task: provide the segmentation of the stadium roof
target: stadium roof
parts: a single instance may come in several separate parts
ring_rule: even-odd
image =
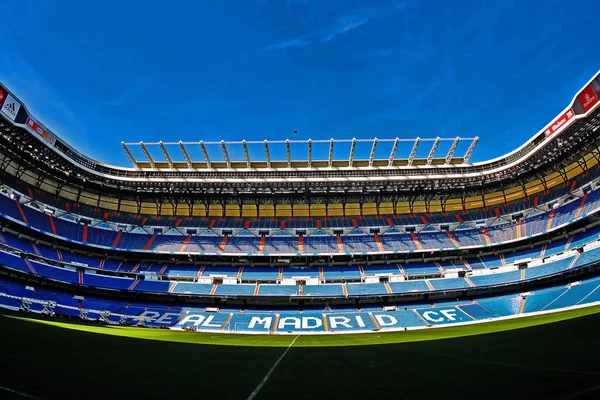
[[[330,168],[334,166],[354,167],[393,166],[402,165],[413,166],[419,146],[429,148],[425,165],[446,165],[467,164],[479,139],[478,137],[470,138],[422,138],[406,139],[397,137],[393,139],[366,139],[294,140],[235,141],[163,142],[157,142],[121,143],[124,150],[135,169],[149,168],[161,169],[164,164],[170,169],[178,167],[215,169],[220,168],[232,169],[238,167],[251,169],[256,168]],[[351,145],[347,160],[334,159],[335,144],[347,143]],[[388,159],[375,158],[378,143],[393,143]],[[371,146],[369,159],[364,160],[355,159],[356,146]],[[192,146],[200,146],[204,159],[199,162],[191,158],[187,148]],[[244,159],[240,160],[232,160],[228,149],[233,146],[242,146]],[[313,159],[313,148],[327,146],[327,159]],[[291,149],[292,145],[300,145],[306,148],[307,158],[296,158]],[[263,157],[256,159],[250,156],[252,146],[264,147]],[[129,148],[133,146],[139,146],[145,156],[145,160],[137,160]],[[462,156],[455,157],[455,153],[460,142],[468,142],[469,146]],[[165,161],[157,162],[151,151],[151,147],[159,148]],[[450,146],[446,154],[437,154],[438,147],[443,142],[451,142]],[[216,163],[210,153],[215,151],[221,151],[224,160]],[[271,156],[273,146],[278,146],[277,155],[286,154],[275,161]],[[178,161],[168,149],[173,147],[177,147]],[[398,156],[399,147],[405,150],[406,154]]]
[[[577,94],[569,105],[558,116],[524,144],[510,153],[492,160],[471,164],[467,163],[479,138],[456,138],[374,139],[255,141],[226,142],[222,141],[137,143],[145,157],[144,161],[133,156],[131,149],[132,143],[122,143],[135,168],[116,167],[94,160],[77,151],[31,115],[23,103],[12,93],[2,87],[2,115],[6,121],[3,126],[6,151],[19,159],[29,153],[30,163],[37,163],[40,170],[53,171],[50,175],[61,175],[63,180],[75,180],[77,185],[89,187],[93,185],[137,192],[247,193],[307,193],[325,190],[384,193],[406,191],[437,192],[448,190],[477,190],[490,185],[512,185],[544,170],[561,169],[561,164],[591,150],[598,137],[599,117],[600,75],[598,72]],[[371,148],[369,159],[358,160],[354,156],[356,147],[362,144]],[[349,146],[349,151],[344,159],[333,158],[334,148],[340,145]],[[317,146],[328,148],[327,158],[316,159],[312,157]],[[230,146],[242,147],[243,158],[238,159],[230,157]],[[375,156],[383,143],[392,148],[385,158]],[[193,160],[188,151],[193,148],[202,150],[203,160]],[[417,149],[427,143],[428,157],[416,158]],[[299,147],[306,149],[308,157],[295,157],[294,149]],[[468,149],[456,157],[457,146],[468,142]],[[438,155],[440,143],[448,144],[449,149]],[[154,156],[149,148],[162,151],[162,157]],[[255,157],[255,148],[261,149],[262,157]],[[166,147],[179,147],[176,154]],[[222,152],[222,160],[212,155]]]

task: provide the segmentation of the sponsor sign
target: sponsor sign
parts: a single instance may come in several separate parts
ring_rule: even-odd
[[[21,105],[16,99],[15,100],[9,92],[6,96],[6,99],[3,106],[2,107],[2,112],[6,115],[12,120],[14,121],[21,107]]]
[[[3,88],[0,88],[0,104],[1,106],[3,99],[4,101],[5,96],[5,92],[1,89]]]
[[[55,141],[55,140],[54,136],[50,134],[37,123],[36,121],[29,117],[27,121],[27,125],[37,134],[45,139],[49,144],[54,145]]]
[[[578,98],[582,106],[584,112],[586,112],[592,108],[598,101],[598,95],[593,91],[592,85],[588,85],[578,96]]]
[[[545,131],[546,137],[549,137],[562,130],[568,126],[575,115],[574,109],[570,109],[562,115]]]

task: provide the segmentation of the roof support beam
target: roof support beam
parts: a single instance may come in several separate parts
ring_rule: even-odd
[[[271,161],[269,148],[268,143],[268,142],[265,138],[264,142],[265,152],[266,158],[267,168],[271,168]]]
[[[132,164],[134,168],[139,169],[139,166],[125,142],[121,142],[121,144],[126,155]]]
[[[140,142],[140,146],[142,149],[152,168],[155,168],[155,162],[152,156],[148,150],[145,144],[141,141]]]
[[[399,141],[399,139],[400,138],[396,137],[390,155],[388,165],[390,167],[392,167],[397,149]]]
[[[205,145],[203,141],[200,141],[200,146],[208,168],[211,168],[211,161],[207,151]]]
[[[410,166],[412,166],[418,147],[420,140],[420,139],[421,138],[417,137],[414,142],[411,152],[409,156],[407,165]]]
[[[312,164],[312,139],[308,139],[308,165],[307,163],[308,168],[311,168]]]
[[[225,141],[223,139],[221,142],[223,154],[224,154],[225,159],[227,167],[227,168],[231,168],[231,160],[230,160],[226,145]]]
[[[353,138],[352,140],[348,166],[352,168],[354,156],[356,144],[356,138]]]
[[[468,163],[470,158],[479,139],[479,138],[477,135],[472,141],[463,158],[463,163],[467,164]]]
[[[427,158],[426,166],[427,164],[427,166],[431,165],[433,159],[440,142],[440,137],[437,137],[435,140],[433,145]]]
[[[378,139],[376,138],[374,138],[372,147],[369,159],[369,167],[372,167],[375,155]]]
[[[246,164],[247,168],[251,168],[251,162],[248,149],[246,140],[242,140],[242,144],[246,161]]]
[[[184,145],[183,141],[179,141],[179,145],[183,154],[187,165],[189,169],[193,169],[193,165],[191,159],[187,150]]]
[[[159,145],[168,164],[171,169],[173,168],[173,161],[166,148],[163,142],[161,141],[159,141]]]
[[[290,140],[288,139],[286,139],[286,148],[287,166],[289,168],[291,168],[291,155]]]
[[[333,156],[334,142],[334,138],[330,139],[329,155],[328,160],[328,167],[330,167],[331,169],[333,162]]]
[[[460,139],[459,137],[456,137],[452,144],[450,149],[445,158],[445,164],[450,164],[452,158],[457,147],[459,143]]]

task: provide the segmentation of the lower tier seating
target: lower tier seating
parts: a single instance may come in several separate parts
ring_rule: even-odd
[[[545,278],[596,263],[600,257],[600,247],[593,243],[577,250],[568,250],[559,255],[536,259],[511,265],[493,264],[488,259],[481,259],[483,265],[492,264],[492,268],[460,269],[452,262],[429,262],[390,266],[334,266],[297,268],[287,267],[241,267],[237,268],[185,266],[136,266],[126,276],[122,275],[121,265],[114,271],[83,267],[84,263],[54,262],[32,253],[23,253],[18,250],[28,247],[22,240],[8,235],[9,239],[0,251],[0,267],[65,283],[111,290],[186,295],[218,296],[341,297],[355,297],[411,294],[417,292],[433,292],[462,291],[493,286],[506,285]],[[532,249],[529,254],[538,254],[540,249]],[[7,246],[8,242],[20,248]],[[149,272],[153,268],[159,272]]]
[[[535,290],[526,294],[516,293],[476,299],[471,301],[441,301],[428,304],[401,304],[373,305],[360,308],[347,307],[288,309],[278,309],[274,307],[249,309],[175,305],[169,304],[128,302],[94,296],[74,296],[67,292],[0,278],[0,309],[102,322],[107,324],[126,325],[234,333],[291,333],[295,334],[380,331],[391,330],[421,329],[433,326],[485,322],[501,317],[515,317],[523,314],[547,312],[571,307],[592,305],[600,302],[600,276],[581,281]]]

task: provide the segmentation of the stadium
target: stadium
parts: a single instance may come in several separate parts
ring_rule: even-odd
[[[108,19],[91,5],[76,3],[36,10],[10,3],[0,17],[27,10],[31,38],[22,26],[0,23],[4,57],[0,61],[0,335],[0,397],[17,399],[192,398],[451,398],[597,399],[600,376],[598,333],[600,326],[600,72],[589,48],[583,57],[585,17],[558,19],[539,8],[536,15],[518,12],[508,25],[501,21],[511,6],[498,7],[498,21],[488,22],[488,6],[451,4],[454,27],[447,31],[447,6],[424,7],[408,0],[356,6],[291,0],[280,3],[260,1],[251,6],[240,3],[236,13],[218,2],[209,7],[172,7],[118,5]],[[511,29],[504,44],[490,42],[487,24]],[[129,11],[157,24],[167,49]],[[451,49],[434,56],[436,39],[420,35],[430,31]],[[542,22],[556,33],[533,45]],[[49,40],[36,31],[47,22]],[[119,67],[104,75],[98,71],[108,65]],[[158,55],[156,66],[144,51]],[[121,93],[104,96],[115,86]]]
[[[156,340],[263,346],[325,346],[412,341],[508,329],[503,324],[522,326],[594,313],[599,309],[600,195],[599,104],[600,74],[596,74],[574,97],[564,111],[511,154],[486,162],[468,163],[478,138],[392,139],[389,158],[375,158],[379,140],[352,140],[348,160],[332,159],[334,141],[122,143],[132,168],[124,168],[100,163],[78,152],[34,117],[9,87],[0,87],[2,101],[1,276],[0,306],[7,312],[2,321],[18,325],[29,319],[73,328],[136,337],[156,336]],[[353,159],[356,146],[371,146],[370,159]],[[328,146],[328,159],[312,159],[311,147]],[[308,159],[293,158],[292,144],[308,147]],[[250,159],[248,146],[264,147],[264,159]],[[228,147],[242,146],[244,159],[230,159]],[[187,147],[200,147],[204,160],[190,159]],[[428,158],[415,158],[418,146],[427,146]],[[224,153],[225,162],[211,161],[215,149]],[[134,158],[131,147],[139,145],[145,159]],[[451,144],[443,155],[436,150],[444,140]],[[460,142],[469,144],[463,155],[456,152]],[[287,155],[286,159],[271,159],[270,153]],[[407,156],[400,155],[400,149],[410,150]],[[270,150],[279,145],[286,151]]]

